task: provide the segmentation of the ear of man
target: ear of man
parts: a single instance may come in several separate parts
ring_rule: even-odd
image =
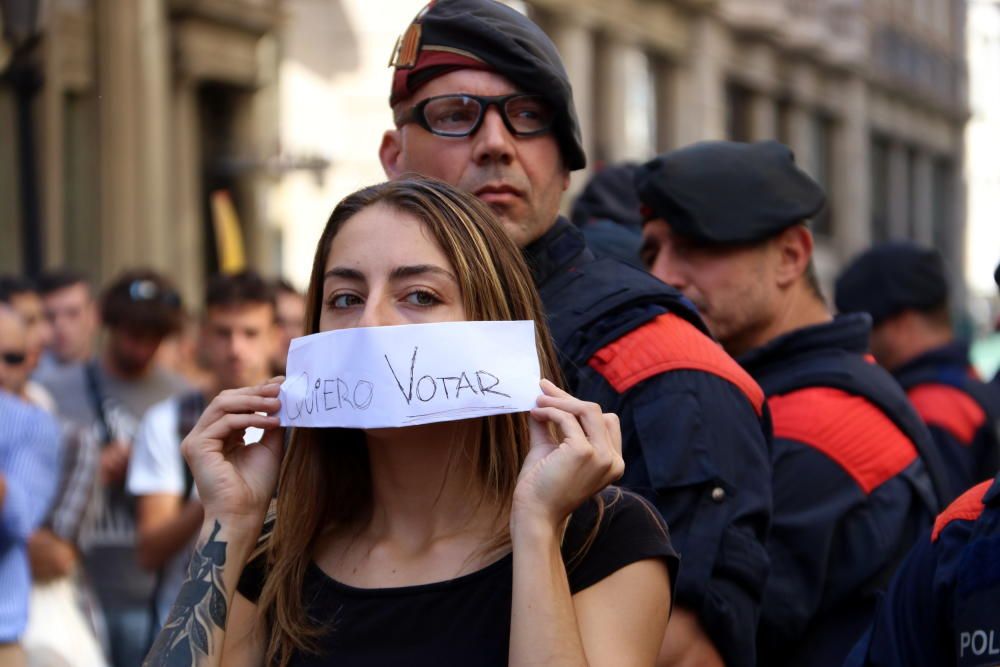
[[[814,242],[811,232],[805,224],[798,224],[785,229],[775,237],[773,241],[778,260],[775,276],[779,287],[788,288],[804,278],[808,270],[812,258]]]
[[[405,170],[402,165],[402,138],[400,129],[390,129],[383,134],[382,141],[379,148],[379,158],[385,174],[389,180],[397,180]]]

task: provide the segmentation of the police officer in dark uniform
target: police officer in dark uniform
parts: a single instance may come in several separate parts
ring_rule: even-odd
[[[1000,481],[999,477],[980,483],[960,496],[936,520],[932,531],[917,544],[899,569],[876,615],[874,623],[847,660],[844,667],[986,667],[1000,664]]]
[[[438,0],[422,10],[400,39],[392,63],[395,68],[390,102],[396,127],[384,134],[379,156],[390,179],[414,172],[437,177],[480,197],[494,209],[511,238],[523,248],[542,296],[569,390],[621,416],[626,471],[622,484],[651,498],[669,524],[673,541],[684,560],[674,594],[675,603],[660,664],[753,665],[754,636],[767,561],[764,545],[771,505],[768,442],[763,426],[763,396],[758,386],[712,341],[692,306],[676,292],[639,270],[612,259],[595,259],[576,228],[557,214],[571,171],[586,166],[568,78],[552,41],[525,16],[493,0]]]
[[[944,262],[939,252],[910,242],[891,242],[878,245],[861,254],[846,267],[836,282],[836,305],[841,312],[868,312],[874,321],[870,346],[878,362],[894,375],[933,434],[950,475],[949,501],[977,483],[992,478],[1000,468],[1000,394],[994,386],[982,382],[971,365],[968,342],[955,339],[951,323],[948,294],[949,289]]]
[[[886,584],[902,557],[938,510],[937,495],[920,453],[933,449],[929,434],[891,377],[866,356],[870,320],[865,314],[832,318],[821,294],[812,265],[813,237],[805,221],[820,211],[826,198],[821,188],[795,165],[791,151],[776,141],[756,143],[702,142],[658,157],[639,168],[635,183],[645,210],[643,257],[653,274],[678,288],[696,304],[714,335],[766,391],[774,427],[773,462],[774,511],[768,549],[771,561],[758,634],[758,664],[772,666],[839,665],[867,626],[875,607],[875,591]]]

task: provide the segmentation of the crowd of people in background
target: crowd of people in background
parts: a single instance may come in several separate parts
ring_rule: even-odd
[[[809,221],[823,209],[826,194],[779,142],[700,142],[637,164],[605,166],[577,199],[571,221],[558,214],[570,172],[587,164],[568,78],[554,45],[528,18],[497,2],[453,0],[430,3],[406,30],[394,55],[391,99],[396,126],[385,133],[378,153],[388,180],[407,182],[415,173],[441,180],[403,185],[497,215],[477,230],[502,228],[522,252],[531,299],[543,307],[569,402],[613,414],[624,470],[617,484],[646,500],[670,530],[669,619],[647,649],[663,666],[990,665],[1000,660],[1000,378],[978,378],[952,324],[951,285],[940,252],[904,241],[877,245],[851,261],[826,295],[816,275]],[[207,519],[181,445],[220,392],[262,384],[284,370],[290,339],[319,328],[325,265],[319,264],[310,293],[315,322],[305,322],[305,298],[287,283],[248,271],[211,277],[195,314],[166,276],[147,269],[128,270],[100,289],[72,270],[0,281],[0,665],[137,667],[153,645],[154,663],[175,650],[219,664],[221,651],[180,623],[164,634]],[[287,580],[274,584],[252,560],[239,583],[241,619],[260,598],[275,634],[238,655],[303,659],[304,613]],[[185,613],[211,616],[208,632],[224,636],[230,592],[186,601]],[[586,646],[571,606],[562,605],[572,655],[615,655],[605,647]],[[358,232],[352,247],[399,246],[398,238],[372,239]],[[419,232],[410,245],[431,255],[441,249]],[[320,262],[339,230],[332,221],[320,242]],[[398,656],[419,648],[419,637],[394,649]],[[518,656],[547,643],[516,642]],[[311,550],[320,538],[307,534],[298,541]],[[514,613],[514,634],[531,635]]]
[[[84,274],[69,270],[47,272],[34,280],[12,275],[0,276],[0,387],[12,412],[3,411],[4,442],[9,439],[21,454],[0,453],[0,482],[4,482],[4,512],[18,512],[16,527],[17,551],[4,544],[0,561],[0,637],[17,637],[31,665],[139,665],[175,597],[201,517],[200,504],[180,454],[180,442],[197,420],[206,402],[221,390],[258,383],[283,371],[289,341],[303,331],[304,297],[284,280],[268,280],[253,272],[213,276],[208,282],[200,317],[186,309],[170,279],[153,270],[135,269],[124,272],[99,291]]]

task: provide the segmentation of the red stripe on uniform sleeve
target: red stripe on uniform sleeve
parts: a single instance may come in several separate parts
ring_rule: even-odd
[[[973,487],[960,496],[936,518],[931,537],[932,541],[936,541],[942,531],[947,525],[956,520],[975,521],[982,513],[985,507],[983,499],[993,482],[991,479]]]
[[[960,389],[944,384],[929,383],[915,386],[908,393],[908,397],[925,423],[931,426],[940,427],[952,435],[964,445],[970,445],[976,433],[986,421],[985,412],[974,399]]]
[[[815,387],[768,398],[776,438],[795,440],[820,451],[835,462],[856,481],[866,494],[900,473],[917,458],[917,452],[912,442],[887,416],[866,399],[833,388]]]
[[[750,375],[716,343],[687,321],[674,314],[667,313],[656,318],[598,351],[589,361],[589,365],[600,374],[620,393],[653,376],[672,370],[699,370],[715,375],[733,384],[748,398],[758,415],[762,414],[764,399],[763,391]]]

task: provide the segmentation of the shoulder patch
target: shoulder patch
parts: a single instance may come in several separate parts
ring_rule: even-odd
[[[764,393],[750,375],[716,343],[693,325],[675,314],[666,313],[641,326],[596,352],[589,362],[590,366],[601,375],[620,393],[657,374],[677,370],[699,370],[715,375],[735,385],[748,399],[759,416],[763,413]]]
[[[900,473],[919,457],[915,446],[896,424],[878,408],[865,398],[827,387],[812,387],[768,398],[775,438],[792,439],[817,449],[835,462],[850,475],[866,494]]]
[[[935,383],[924,383],[911,388],[907,394],[922,419],[926,424],[944,429],[957,439],[962,445],[970,445],[976,433],[986,421],[986,414],[980,405],[968,394],[953,386]]]
[[[940,534],[947,525],[954,521],[975,521],[983,513],[985,506],[983,500],[994,480],[988,480],[971,488],[961,495],[936,518],[931,536],[932,542],[937,540]]]

